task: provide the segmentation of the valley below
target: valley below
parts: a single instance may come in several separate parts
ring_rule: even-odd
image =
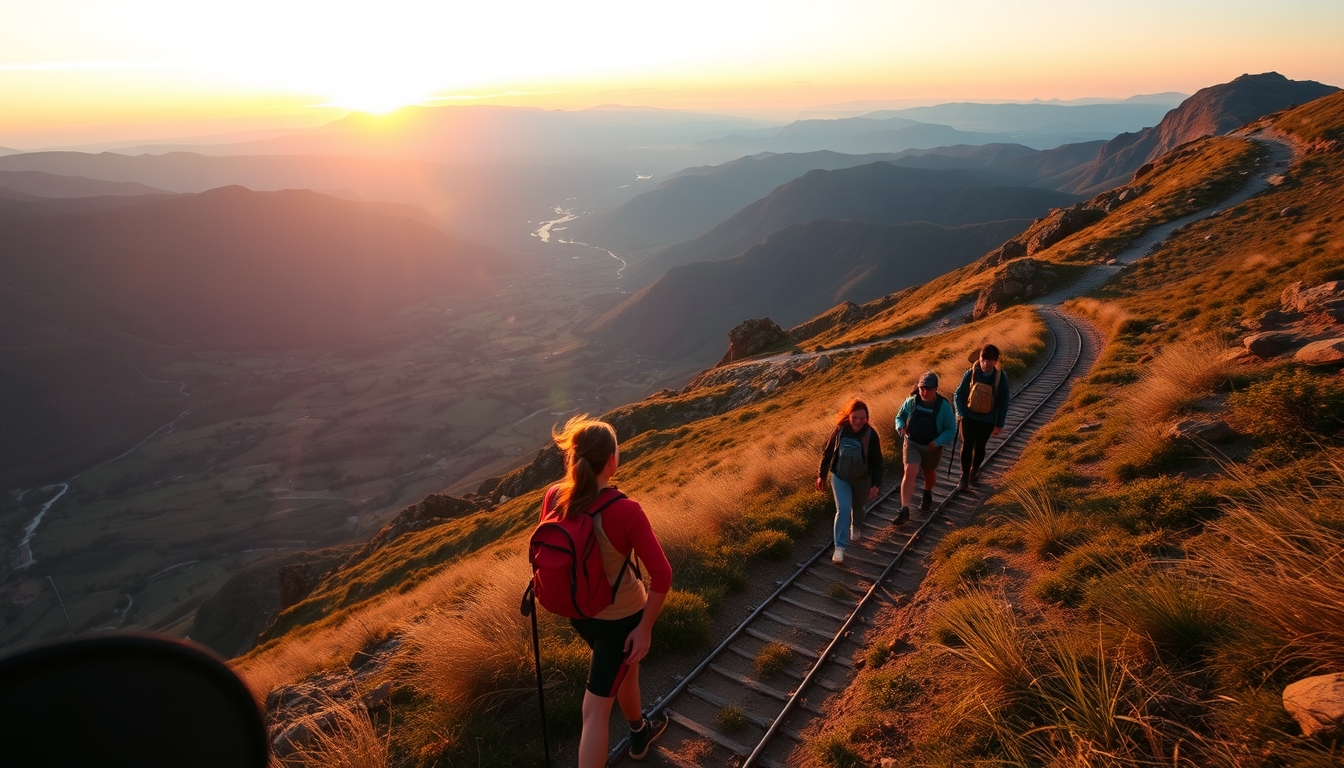
[[[538,264],[492,296],[441,296],[403,308],[379,336],[334,349],[248,350],[186,349],[139,373],[155,388],[154,411],[171,415],[125,448],[62,477],[58,466],[28,468],[27,476],[48,477],[41,486],[9,487],[0,502],[0,526],[6,542],[0,646],[20,645],[73,633],[132,627],[187,634],[195,607],[238,570],[267,556],[366,539],[398,510],[435,492],[470,493],[482,479],[511,469],[548,441],[552,425],[573,412],[598,412],[642,397],[676,372],[657,361],[576,338],[569,329],[619,293],[621,262],[602,249],[538,237],[525,257]]]

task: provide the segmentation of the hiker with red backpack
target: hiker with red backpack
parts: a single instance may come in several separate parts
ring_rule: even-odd
[[[980,469],[984,460],[987,444],[991,436],[998,435],[1005,425],[1010,395],[1008,378],[999,367],[1000,351],[994,344],[985,344],[980,352],[979,359],[964,375],[954,395],[956,413],[962,438],[961,476],[956,490],[965,492],[978,482]]]
[[[620,464],[615,430],[608,424],[583,415],[573,417],[552,436],[565,457],[566,479],[548,489],[543,501],[541,520],[530,541],[529,555],[534,571],[529,593],[550,612],[569,617],[574,629],[593,651],[582,706],[582,726],[578,756],[579,768],[598,768],[606,764],[609,745],[608,728],[613,702],[618,704],[631,729],[629,757],[638,761],[647,755],[651,742],[667,728],[667,715],[648,717],[643,713],[639,679],[639,662],[648,654],[653,626],[671,587],[672,569],[643,509],[608,484]],[[639,565],[647,569],[650,582],[646,590]]]
[[[924,490],[920,508],[924,512],[932,508],[932,492],[936,484],[937,470],[943,447],[956,437],[956,423],[953,409],[948,400],[938,393],[938,376],[931,370],[921,375],[916,387],[902,404],[895,419],[897,431],[904,439],[902,452],[904,469],[900,492],[902,506],[892,525],[903,525],[909,518],[916,480],[922,468],[924,477]]]
[[[833,562],[843,563],[845,550],[852,541],[860,539],[866,505],[877,499],[882,481],[882,458],[880,441],[876,432],[869,423],[868,407],[862,400],[854,399],[841,410],[835,427],[825,447],[816,483],[816,490],[823,490],[827,477],[831,486],[837,509],[833,527]]]

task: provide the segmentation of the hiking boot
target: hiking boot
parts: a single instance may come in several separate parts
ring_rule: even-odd
[[[862,538],[862,533],[859,527],[851,524],[849,531],[849,537],[851,542],[861,540]]]
[[[978,484],[979,480],[979,468],[975,469],[972,469],[969,478],[969,484],[974,485]]]
[[[667,714],[661,713],[651,718],[645,715],[641,728],[630,732],[630,743],[628,755],[631,760],[642,760],[647,756],[649,748],[654,740],[661,736],[668,726],[669,721]]]
[[[923,496],[920,505],[920,510],[926,512],[931,509],[933,502],[933,497],[931,491],[926,489],[923,493]]]
[[[960,479],[956,487],[956,492],[965,492],[969,490],[969,481],[968,476],[963,475]]]
[[[832,562],[835,563],[840,564],[844,562],[845,549],[843,547],[836,545],[832,557]]]
[[[910,514],[909,507],[902,507],[902,508],[893,522],[893,526],[900,526],[909,520]]]

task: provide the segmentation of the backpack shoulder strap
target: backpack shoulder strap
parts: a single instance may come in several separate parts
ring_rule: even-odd
[[[1001,368],[996,366],[993,384],[993,388],[996,394],[999,387],[1002,370]]]

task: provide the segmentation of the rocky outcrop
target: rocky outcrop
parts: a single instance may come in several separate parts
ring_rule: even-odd
[[[405,533],[423,529],[450,520],[467,516],[488,507],[489,501],[479,498],[472,499],[455,497],[445,494],[430,494],[420,502],[406,507],[384,526],[340,567],[347,568],[363,560]]]
[[[1026,244],[1026,255],[1031,256],[1106,217],[1106,210],[1092,207],[1086,203],[1079,203],[1070,207],[1053,211],[1047,216],[1045,222],[1029,231],[1029,238]]]
[[[1281,308],[1284,313],[1297,313],[1308,317],[1315,315],[1317,320],[1332,322],[1344,322],[1344,281],[1331,281],[1308,287],[1303,281],[1298,281],[1284,289],[1280,297]]]
[[[979,293],[972,315],[974,319],[980,319],[1010,306],[1022,303],[1046,293],[1057,275],[1047,263],[1027,257],[1006,263],[997,270],[993,282]]]
[[[335,734],[349,718],[369,718],[371,711],[387,706],[393,687],[390,681],[376,682],[385,672],[389,661],[400,645],[400,637],[393,636],[366,651],[357,652],[356,656],[365,658],[364,663],[345,671],[319,673],[303,680],[274,688],[268,694],[265,703],[265,717],[273,754],[276,758],[283,759],[313,745],[323,736]]]
[[[768,318],[745,320],[729,332],[729,344],[727,352],[718,362],[715,367],[719,367],[757,354],[789,338],[788,334],[777,324]]]
[[[1344,672],[1311,677],[1292,683],[1284,690],[1282,698],[1284,708],[1300,725],[1305,736],[1326,739],[1335,739],[1344,734]]]
[[[1236,439],[1240,434],[1224,421],[1218,420],[1187,419],[1179,422],[1171,427],[1169,435],[1174,439],[1194,443],[1225,443]]]
[[[793,342],[800,343],[832,330],[852,325],[874,317],[893,306],[914,292],[919,287],[911,287],[862,304],[846,301],[808,321],[789,329],[788,334]]]
[[[1344,364],[1344,281],[1331,281],[1313,285],[1298,281],[1284,288],[1280,295],[1280,306],[1241,322],[1242,327],[1254,331],[1241,339],[1244,347],[1257,357],[1267,359],[1293,352],[1296,360],[1309,365],[1331,365]]]

